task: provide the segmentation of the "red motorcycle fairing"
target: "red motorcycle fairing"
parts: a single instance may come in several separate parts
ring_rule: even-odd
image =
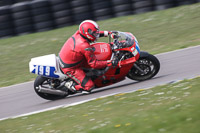
[[[97,59],[100,60],[110,60],[112,54],[112,50],[110,46],[110,44],[106,43],[102,43],[104,42],[100,43],[96,43],[92,44],[92,46],[94,49],[94,53]]]
[[[100,76],[96,79],[93,81],[96,87],[97,88],[102,87],[116,83],[125,79],[126,76],[130,70],[133,66],[134,62],[138,60],[140,55],[139,56],[139,52],[137,55],[131,58],[123,60],[119,62],[118,66],[114,67],[116,68],[111,67],[104,75]],[[112,50],[110,44],[106,43],[94,43],[92,45],[94,52],[95,55],[98,60],[110,60],[112,55]],[[130,47],[118,49],[114,50],[116,51],[128,51],[132,52],[134,51],[136,46],[136,42],[134,42],[134,44]],[[86,63],[84,66],[85,67],[89,67]]]
[[[118,66],[114,68],[110,68],[103,76],[101,76],[94,80],[94,81],[96,88],[102,87],[116,83],[120,81],[124,80],[130,69],[132,68],[133,64],[132,62],[131,64],[127,64],[127,65],[122,67],[118,67]]]
[[[129,59],[124,60],[119,62],[118,66],[117,66],[114,68],[112,67],[103,75],[94,80],[95,85],[97,88],[102,87],[113,84],[114,83],[124,80],[126,76],[130,70],[132,68],[135,61],[138,60],[139,56],[139,54],[136,55],[136,56]],[[106,43],[96,43],[92,45],[94,48],[94,53],[98,60],[108,60],[110,59],[112,54],[112,50],[110,44]],[[116,50],[123,50],[133,52],[134,49],[136,44],[134,43],[131,47],[119,49]]]

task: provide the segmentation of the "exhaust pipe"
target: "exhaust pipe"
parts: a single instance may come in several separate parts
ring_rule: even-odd
[[[37,86],[38,92],[50,94],[63,96],[68,95],[68,92],[59,90],[55,90],[44,88],[43,89],[40,85],[38,88]]]

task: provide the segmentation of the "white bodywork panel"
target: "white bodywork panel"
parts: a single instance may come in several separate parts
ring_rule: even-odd
[[[32,73],[45,76],[48,77],[63,79],[67,78],[67,76],[60,71],[62,70],[60,70],[57,56],[55,54],[51,54],[49,55],[48,55],[32,58],[30,62],[29,63],[29,71]]]

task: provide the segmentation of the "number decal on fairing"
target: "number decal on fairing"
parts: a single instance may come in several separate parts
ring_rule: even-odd
[[[42,71],[44,70],[43,67],[44,66],[38,66],[39,70],[39,74],[38,72],[39,75],[43,75],[44,72]]]
[[[48,77],[52,77],[59,78],[59,76],[58,75],[54,75],[56,74],[54,73],[56,69],[55,68],[55,67],[46,66],[34,65],[34,70],[31,72],[39,75],[47,76]]]
[[[48,76],[50,75],[50,67],[48,66],[46,66],[46,70],[45,75]]]
[[[38,71],[39,69],[38,73],[39,75],[50,76],[50,67],[48,66],[38,66]],[[36,68],[37,68],[37,67],[36,66]]]

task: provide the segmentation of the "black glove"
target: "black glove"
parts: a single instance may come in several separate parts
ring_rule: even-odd
[[[109,31],[109,33],[113,39],[114,39],[118,38],[117,33],[119,32],[115,31]]]

